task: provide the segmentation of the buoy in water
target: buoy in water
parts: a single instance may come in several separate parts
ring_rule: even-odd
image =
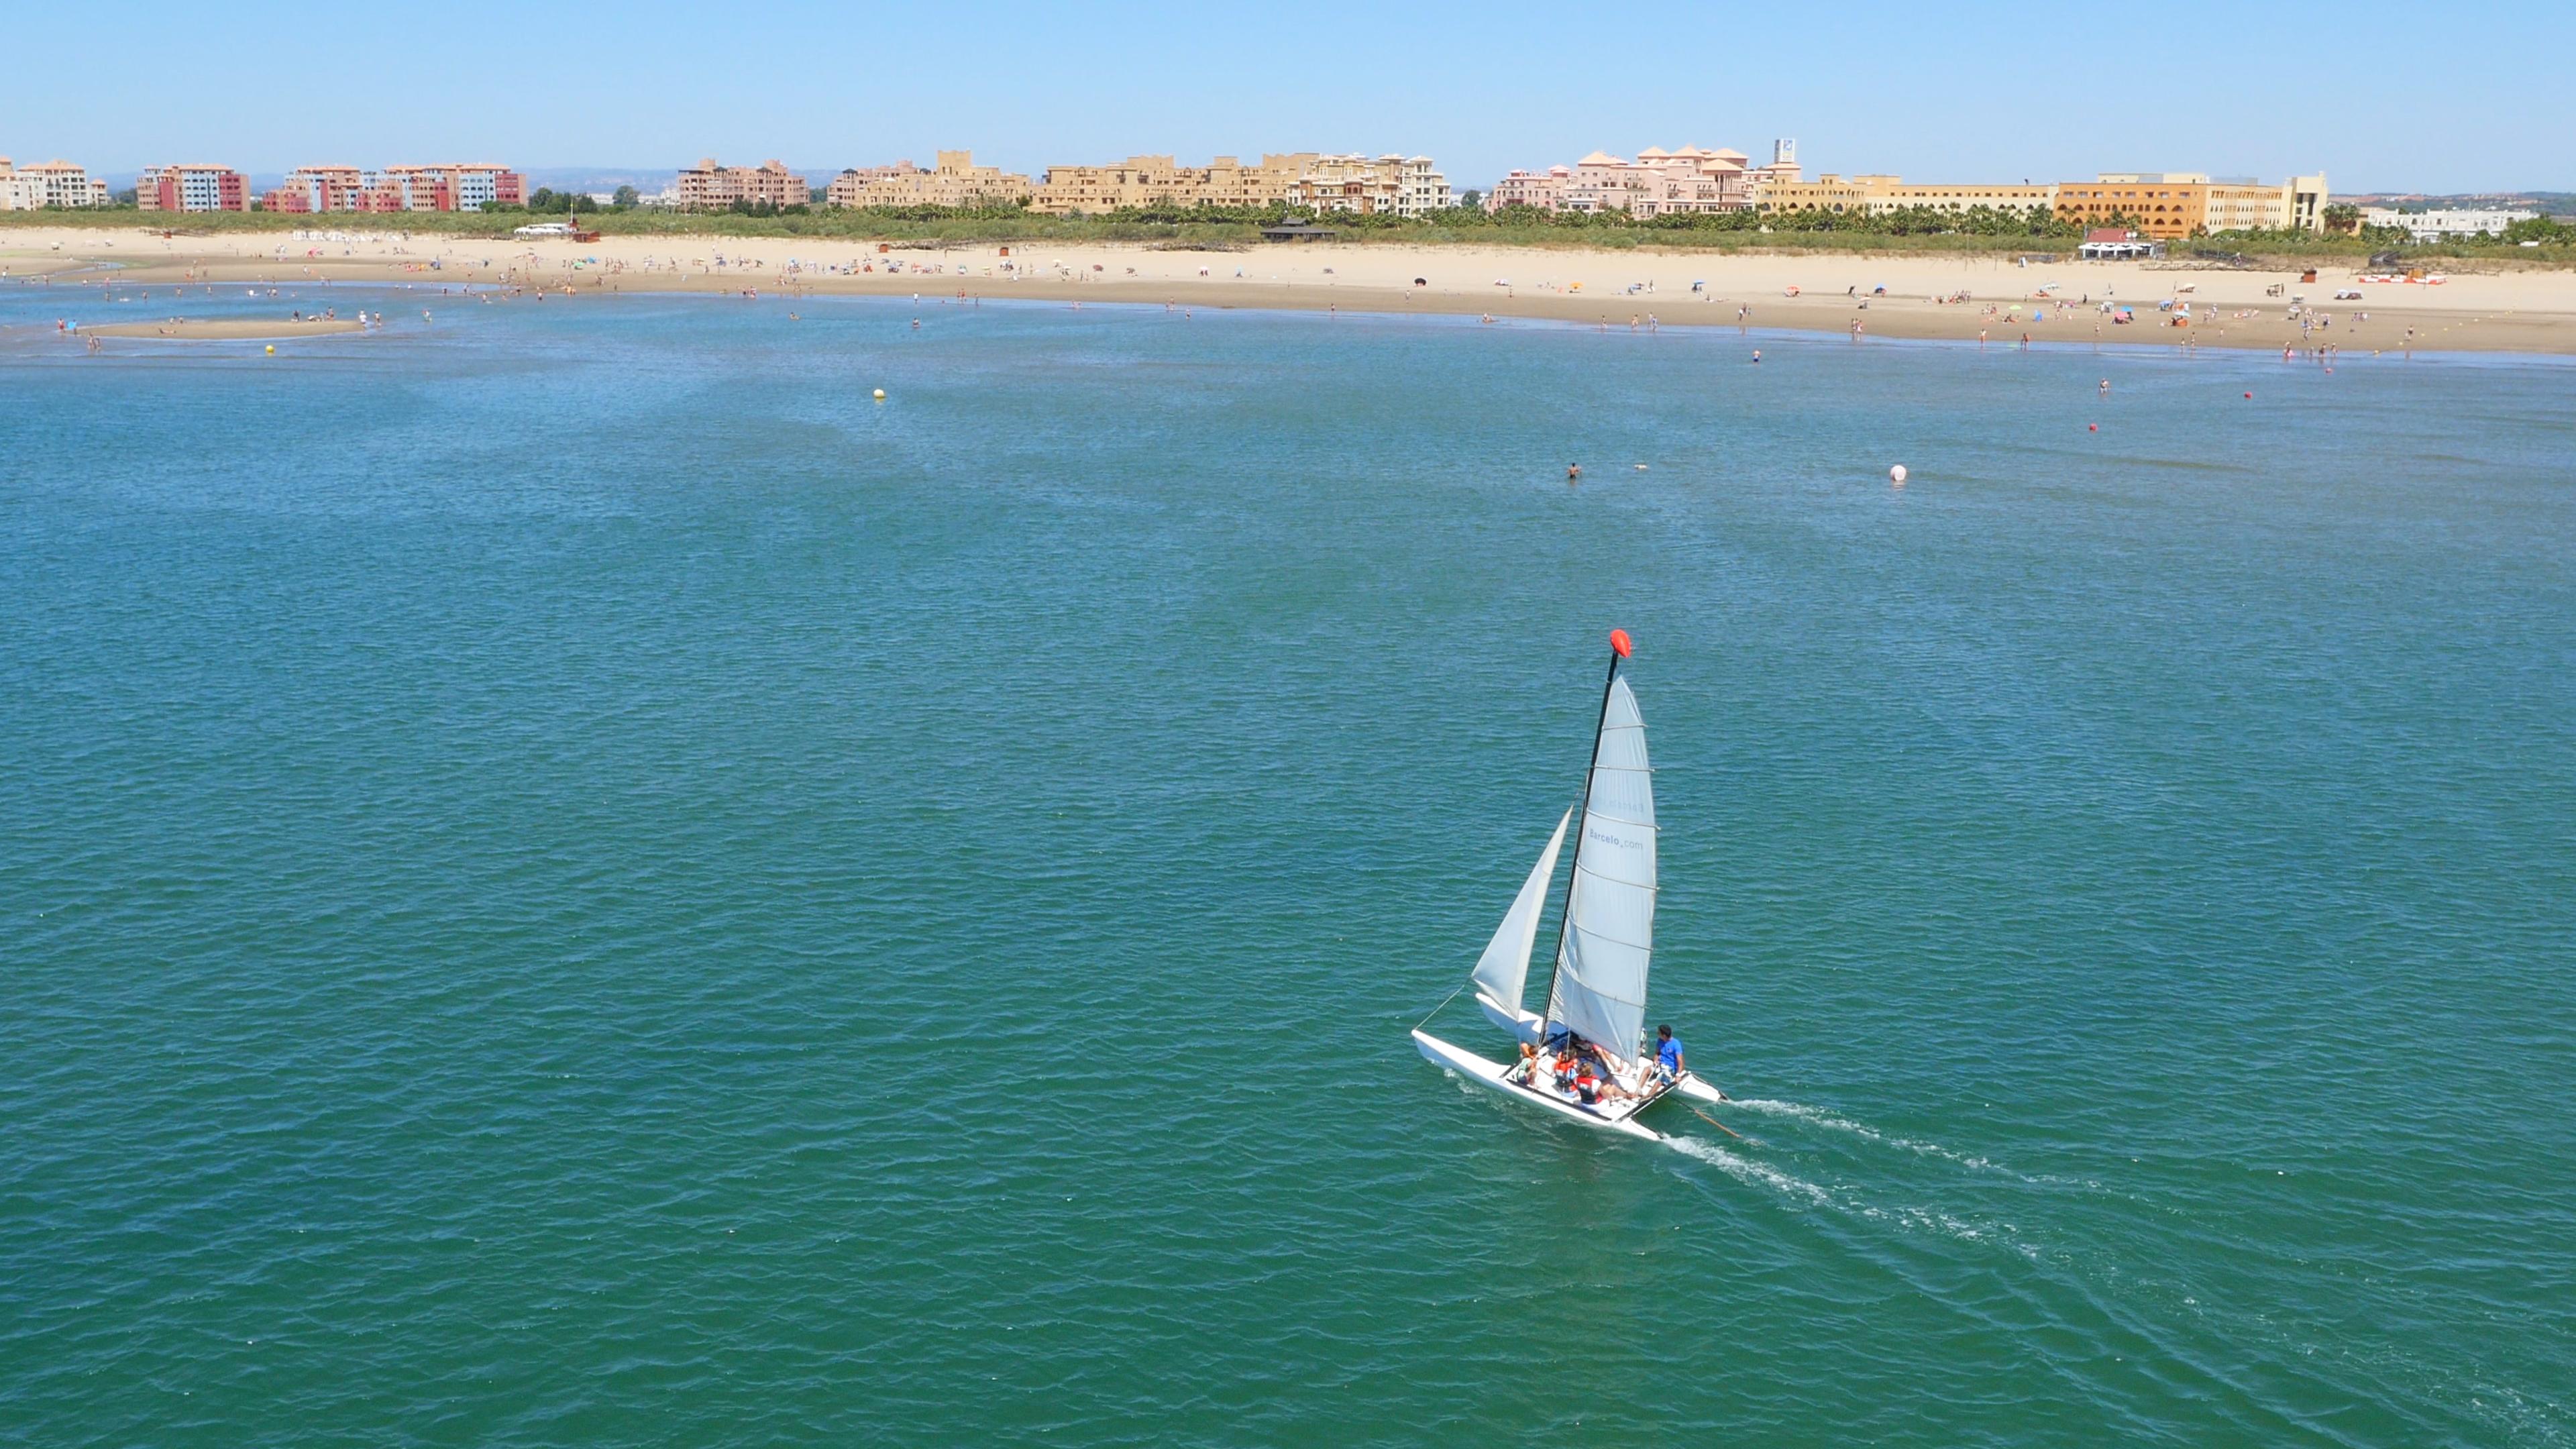
[[[2246,400],[2250,400],[2253,395],[2249,390],[2242,395]]]
[[[1890,481],[1902,485],[1908,478],[1908,471],[1904,465],[1899,464],[1891,467],[1889,473]]]
[[[2098,424],[2088,424],[2088,432],[2098,432]]]
[[[887,393],[881,388],[873,390],[873,399],[880,401],[885,399]]]

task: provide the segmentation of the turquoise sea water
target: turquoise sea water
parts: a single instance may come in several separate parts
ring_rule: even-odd
[[[511,303],[337,290],[395,319],[385,336],[259,344],[57,344],[65,290],[0,287],[0,1438],[30,1444],[954,1444],[2569,1445],[2576,1424],[2576,369],[2552,364],[1988,351],[1811,338],[1092,308],[847,301]],[[1666,1104],[1657,1147],[1550,1122],[1429,1067],[1404,1033],[1461,979],[1575,790],[1610,626],[1631,630],[1665,830],[1654,1010],[1732,1094],[1731,1138]],[[1499,1039],[1453,1005],[1457,1040]]]

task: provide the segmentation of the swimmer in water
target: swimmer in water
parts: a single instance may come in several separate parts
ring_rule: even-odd
[[[1582,471],[1579,464],[1569,463],[1567,470],[1567,481],[1572,482],[1579,481]]]
[[[1751,359],[1753,363],[1758,364],[1762,361],[1762,355],[1759,349],[1753,351]]]

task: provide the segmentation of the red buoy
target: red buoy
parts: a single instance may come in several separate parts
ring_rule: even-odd
[[[2088,431],[2093,432],[2098,432],[2098,424],[2088,424]]]
[[[1631,656],[1631,641],[1624,629],[1614,629],[1610,635],[1610,644],[1615,653],[1623,659]]]
[[[2253,394],[2249,391],[2243,394],[2243,397],[2248,400],[2252,399]]]

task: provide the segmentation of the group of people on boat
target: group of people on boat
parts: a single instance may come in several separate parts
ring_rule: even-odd
[[[1669,1025],[1658,1026],[1655,1056],[1641,1072],[1635,1090],[1623,1082],[1609,1054],[1577,1033],[1562,1033],[1545,1045],[1522,1044],[1520,1062],[1507,1073],[1507,1079],[1532,1089],[1599,1107],[1646,1100],[1673,1084],[1687,1068],[1682,1047]]]

